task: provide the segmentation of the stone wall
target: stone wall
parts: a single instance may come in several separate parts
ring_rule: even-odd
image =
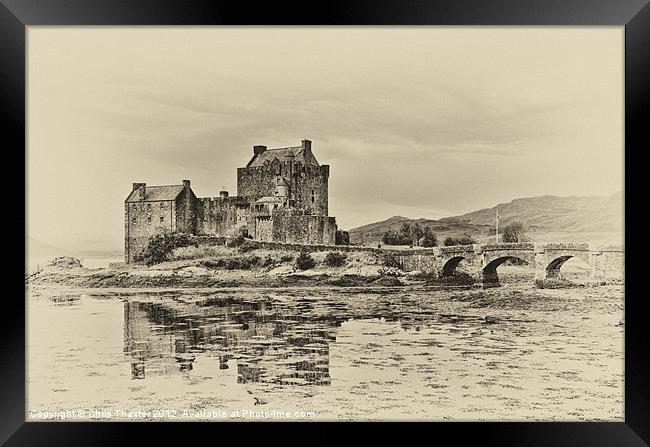
[[[237,225],[248,224],[247,219],[249,207],[247,202],[239,197],[236,196],[232,197],[211,197],[198,199],[197,204],[197,234],[203,234],[226,235],[230,229]]]
[[[183,180],[184,188],[177,198],[175,203],[176,209],[176,230],[180,232],[184,232],[192,234],[196,234],[197,208],[198,200],[191,189],[189,180]]]
[[[134,257],[142,251],[147,245],[150,238],[166,231],[174,231],[176,227],[177,207],[173,201],[160,201],[158,202],[137,202],[125,203],[125,262],[129,263],[133,262]]]
[[[405,271],[413,271],[417,270],[428,273],[439,273],[442,267],[439,257],[434,255],[432,252],[414,253],[404,253],[400,251],[388,252],[394,256],[397,261],[401,266],[401,269]]]
[[[254,167],[237,168],[237,195],[251,202],[255,201],[264,196],[272,196],[275,190],[276,172],[290,172],[290,162],[280,163],[280,166],[285,166],[285,170],[282,169],[278,170],[269,165]]]
[[[265,220],[257,219],[256,224],[254,236],[255,239],[261,241],[271,241],[273,236],[273,221],[269,219],[270,220]]]
[[[328,165],[319,166],[298,164],[290,181],[290,196],[295,202],[295,207],[303,210],[308,214],[313,214],[323,216],[328,216],[328,189],[329,167]]]
[[[595,279],[609,280],[614,279],[622,279],[624,276],[624,252],[622,249],[615,247],[603,247],[593,250],[591,259],[592,265],[592,273]]]
[[[272,218],[272,241],[294,244],[312,244],[335,245],[335,234],[337,229],[335,218],[326,216],[302,215],[289,214],[281,212],[274,212]]]

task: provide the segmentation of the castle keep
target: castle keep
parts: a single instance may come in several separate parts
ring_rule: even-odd
[[[179,231],[199,235],[234,236],[242,233],[260,241],[306,244],[334,245],[336,241],[337,225],[334,217],[328,217],[328,191],[329,165],[320,165],[312,152],[311,140],[302,140],[301,146],[270,149],[260,145],[253,147],[253,156],[244,168],[237,168],[237,196],[230,196],[227,191],[221,191],[218,197],[197,198],[191,188],[189,180],[184,180],[182,185],[148,186],[144,183],[134,183],[132,191],[125,201],[125,262],[132,263],[136,255],[145,248],[150,237],[166,231]]]

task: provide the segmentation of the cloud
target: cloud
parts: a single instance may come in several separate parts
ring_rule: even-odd
[[[224,186],[232,191],[235,186],[235,169],[249,161],[253,145],[283,146],[299,144],[302,138],[312,139],[319,162],[332,165],[330,181],[330,209],[344,227],[397,215],[432,217],[462,213],[526,195],[606,193],[622,189],[622,69],[611,61],[622,60],[622,32],[612,29],[460,29],[400,28],[284,29],[280,28],[216,29],[33,29],[29,31],[29,229],[44,242],[119,240],[122,230],[122,203],[132,181],[169,184],[189,177],[198,195],[211,196]]]

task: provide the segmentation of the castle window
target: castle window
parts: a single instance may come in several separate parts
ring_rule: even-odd
[[[152,222],[152,218],[151,215],[148,215],[147,220],[148,223],[151,223]]]
[[[313,204],[315,201],[315,191],[313,188],[311,191],[311,200]]]
[[[164,218],[162,215],[160,218],[160,223],[164,223]]]
[[[160,204],[160,208],[163,209],[164,209],[165,205],[165,202],[161,202]]]
[[[132,222],[135,223],[136,223],[137,219],[136,216],[133,216],[132,218]]]
[[[147,209],[150,210],[151,210],[152,206],[151,207],[151,203],[147,203]]]

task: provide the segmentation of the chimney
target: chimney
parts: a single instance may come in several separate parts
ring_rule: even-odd
[[[133,183],[132,186],[133,187],[132,191],[140,190],[139,198],[141,200],[145,200],[146,190],[146,183]]]
[[[190,180],[183,180],[183,186],[187,188],[191,187],[190,186],[190,182],[191,184]]]
[[[259,155],[266,151],[267,147],[268,146],[260,145],[256,145],[254,146],[253,147],[253,151],[254,155]]]
[[[223,190],[219,192],[221,199],[225,199],[228,198],[229,194],[228,191]]]
[[[302,142],[302,149],[306,151],[311,151],[311,140],[305,139],[303,139]]]

